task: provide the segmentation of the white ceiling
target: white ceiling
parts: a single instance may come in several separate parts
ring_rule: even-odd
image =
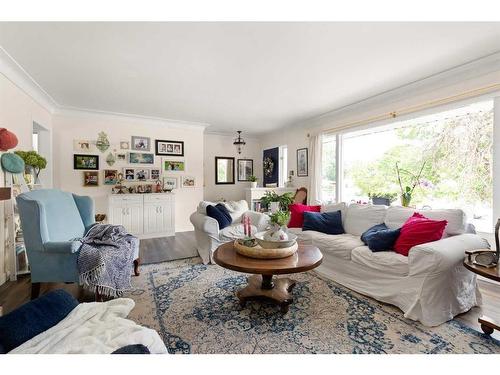
[[[213,131],[232,131],[240,129],[246,132],[259,133],[289,125],[439,72],[500,50],[500,23],[0,23],[0,44],[60,106],[210,123]]]

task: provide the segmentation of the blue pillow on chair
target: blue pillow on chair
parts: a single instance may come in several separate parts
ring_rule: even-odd
[[[49,292],[41,297],[29,302],[0,318],[0,345],[6,353],[10,351],[39,334],[58,324],[63,319],[78,305],[78,301],[72,295],[61,289]]]
[[[214,218],[218,222],[220,230],[231,225],[232,221],[232,219],[226,207],[220,203],[215,206],[210,205],[206,207],[207,216]]]
[[[400,229],[390,229],[384,224],[379,224],[370,228],[361,235],[361,240],[374,252],[393,250],[394,245],[400,234]]]
[[[304,212],[304,220],[302,230],[305,231],[310,230],[324,233],[334,235],[341,234],[345,233],[342,223],[341,211],[326,212],[322,213],[318,212]]]

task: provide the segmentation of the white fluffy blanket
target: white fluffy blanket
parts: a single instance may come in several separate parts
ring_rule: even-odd
[[[126,298],[120,298],[102,303],[81,303],[64,319],[55,326],[31,339],[10,352],[21,354],[52,353],[64,354],[68,353],[79,354],[101,354],[110,353],[121,347],[132,344],[143,344],[154,354],[167,353],[167,349],[157,332],[151,329],[141,326],[126,318],[135,305],[133,300]]]

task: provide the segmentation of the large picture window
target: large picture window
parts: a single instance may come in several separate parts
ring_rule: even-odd
[[[466,212],[469,221],[473,223],[478,231],[492,232],[492,205],[493,183],[492,171],[493,143],[493,101],[489,100],[434,114],[362,130],[346,132],[341,135],[342,163],[341,167],[342,175],[340,179],[341,200],[348,202],[368,202],[371,196],[388,196],[395,200],[393,204],[401,204],[399,200],[400,191],[396,170],[396,163],[404,170],[417,174],[422,167],[421,183],[416,187],[410,205],[420,208],[461,208]],[[333,163],[323,151],[322,167],[324,174]],[[403,185],[407,184],[408,175],[402,174]],[[324,175],[321,182],[325,182]]]

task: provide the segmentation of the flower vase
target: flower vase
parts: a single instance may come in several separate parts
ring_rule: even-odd
[[[257,183],[256,181],[251,181],[253,182],[250,182],[252,190],[253,189],[257,188]]]
[[[277,212],[279,209],[279,202],[270,202],[269,209],[270,212],[273,213]]]
[[[404,207],[409,207],[411,202],[411,198],[412,198],[410,194],[402,194],[401,197],[401,205]]]

